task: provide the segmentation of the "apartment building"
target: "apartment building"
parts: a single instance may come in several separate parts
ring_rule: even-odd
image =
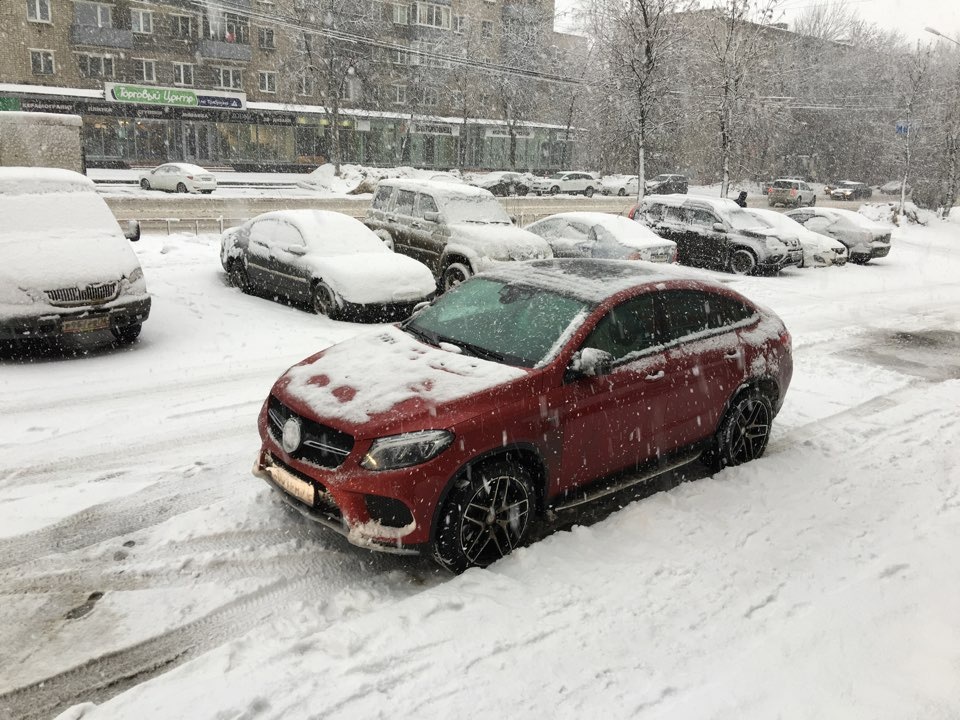
[[[79,114],[83,119],[83,140],[88,166],[135,166],[178,160],[238,168],[311,169],[338,149],[342,161],[379,165],[410,164],[423,167],[507,168],[512,150],[517,168],[540,170],[555,168],[569,153],[569,129],[563,124],[562,99],[566,88],[551,77],[564,74],[584,47],[581,39],[552,32],[553,0],[431,0],[427,2],[387,2],[368,0],[4,0],[0,6],[0,61],[0,109]]]

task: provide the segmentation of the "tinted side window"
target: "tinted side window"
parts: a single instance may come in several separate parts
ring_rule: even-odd
[[[615,361],[633,353],[637,353],[660,344],[657,327],[654,299],[652,295],[645,295],[628,300],[611,310],[605,317],[600,320],[585,342],[583,346],[604,350],[610,353]]]
[[[669,222],[682,223],[686,220],[684,212],[682,208],[670,206],[666,208],[665,217],[664,219]]]
[[[712,228],[713,224],[719,221],[713,214],[705,210],[699,209],[695,209],[692,211],[691,222],[696,225],[708,228]]]
[[[416,194],[412,191],[398,190],[397,195],[395,209],[398,214],[407,215],[412,215]]]
[[[709,313],[711,296],[695,291],[682,290],[665,292],[659,295],[664,323],[662,330],[662,337],[664,343],[669,342],[709,329]]]
[[[419,194],[417,197],[417,216],[424,217],[424,213],[434,213],[438,212],[437,206],[433,198],[428,195]]]
[[[710,295],[707,300],[708,306],[708,324],[711,329],[730,326],[753,316],[753,310],[735,299],[717,295]]]
[[[388,187],[379,187],[372,202],[372,208],[380,210],[384,210],[388,207],[390,198],[392,194],[392,188]]]

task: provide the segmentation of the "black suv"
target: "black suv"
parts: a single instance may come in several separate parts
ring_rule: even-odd
[[[678,261],[684,264],[722,269],[738,274],[750,274],[758,272],[777,272],[787,266],[799,266],[804,258],[798,236],[776,230],[771,224],[737,206],[732,200],[674,195],[650,195],[629,211],[629,217],[648,226],[661,236],[677,243]]]
[[[676,174],[661,174],[650,180],[645,183],[646,194],[686,194],[688,191],[688,181],[685,176]]]

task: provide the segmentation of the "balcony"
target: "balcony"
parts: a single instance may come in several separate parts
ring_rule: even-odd
[[[132,30],[126,30],[122,29],[73,24],[71,28],[71,45],[95,46],[96,47],[129,49],[133,47],[134,37]]]
[[[201,39],[199,47],[200,53],[202,57],[215,59],[247,62],[251,60],[252,54],[251,46],[246,44],[213,40],[207,39]]]

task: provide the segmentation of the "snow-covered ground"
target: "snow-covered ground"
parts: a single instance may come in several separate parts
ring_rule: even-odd
[[[271,383],[285,368],[321,347],[372,328],[332,321],[232,289],[224,283],[214,236],[146,237],[136,246],[155,302],[140,343],[126,349],[99,347],[25,361],[0,356],[0,716],[87,718],[333,718],[489,716],[511,718],[768,718],[956,719],[960,714],[960,565],[954,561],[960,526],[960,224],[895,228],[891,256],[866,266],[786,271],[779,277],[723,279],[780,314],[793,334],[796,373],[765,458],[712,476],[697,468],[641,494],[543,529],[544,538],[494,566],[452,578],[425,560],[370,554],[290,513],[249,470],[258,446],[255,417]]]

